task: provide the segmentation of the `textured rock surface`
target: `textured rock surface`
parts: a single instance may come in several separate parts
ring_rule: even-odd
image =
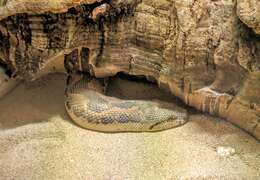
[[[260,2],[257,0],[237,0],[237,14],[241,20],[242,21],[249,27],[253,29],[254,30],[256,34],[260,34]]]
[[[123,72],[128,74],[145,76],[149,80],[157,82],[159,86],[170,91],[186,103],[202,111],[226,118],[235,124],[246,130],[259,139],[259,121],[260,117],[259,104],[259,80],[260,48],[259,28],[258,1],[219,1],[201,0],[191,1],[177,0],[173,1],[169,0],[135,0],[99,1],[83,0],[71,1],[67,0],[61,1],[20,1],[16,0],[4,2],[0,10],[0,34],[1,38],[0,45],[1,49],[0,56],[9,66],[13,73],[24,79],[34,79],[42,74],[44,68],[54,59],[63,59],[74,60],[72,63],[73,69],[89,72],[96,77],[112,76],[119,72]],[[92,19],[96,9],[105,4],[109,4],[109,8],[100,11],[99,17]]]
[[[0,7],[0,19],[3,19],[9,16],[11,16],[20,13],[40,14],[46,12],[60,13],[65,12],[70,8],[81,4],[94,4],[92,3],[103,1],[101,0],[64,0],[60,1],[60,0],[55,1],[51,0],[0,0],[0,5],[2,5],[2,7]]]

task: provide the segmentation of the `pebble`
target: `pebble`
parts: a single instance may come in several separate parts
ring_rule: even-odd
[[[224,157],[230,156],[235,154],[235,149],[231,147],[225,146],[218,146],[216,150],[218,155]]]

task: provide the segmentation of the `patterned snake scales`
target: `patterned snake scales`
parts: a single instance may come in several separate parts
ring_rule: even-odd
[[[74,122],[80,126],[92,130],[106,132],[138,132],[159,131],[183,125],[187,120],[187,116],[186,112],[183,112],[165,108],[164,106],[156,102],[140,100],[125,100],[113,97],[110,97],[103,94],[103,88],[99,80],[97,79],[85,76],[74,83],[69,83],[66,89],[65,98],[65,105],[68,113]]]

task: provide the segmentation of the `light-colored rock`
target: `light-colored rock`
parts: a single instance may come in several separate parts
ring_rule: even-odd
[[[259,0],[237,0],[237,14],[238,16],[241,20],[244,23],[249,27],[253,29],[256,34],[260,34],[260,4]]]
[[[260,139],[260,133],[259,129],[260,123],[260,99],[259,95],[260,83],[260,72],[258,71],[259,72],[250,73],[247,79],[241,88],[240,92],[239,92],[229,106],[227,118],[233,123],[253,134],[257,139]]]
[[[59,0],[55,1],[51,0],[14,0],[16,1],[8,0],[0,0],[0,4],[2,4],[2,8],[0,5],[0,20],[1,20],[9,16],[11,16],[19,13],[40,14],[47,12],[60,13],[66,12],[69,8],[80,5],[81,4],[92,4],[96,2],[100,2],[102,0]]]
[[[218,155],[223,157],[227,157],[235,154],[235,149],[231,147],[229,147],[219,146],[219,148],[218,146],[216,150],[218,154]]]

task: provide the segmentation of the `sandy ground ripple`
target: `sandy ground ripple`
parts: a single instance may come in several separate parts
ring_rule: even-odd
[[[128,179],[132,180],[193,179],[260,179],[260,143],[252,137],[226,121],[197,113],[191,113],[189,122],[181,127],[157,133],[131,133],[109,134],[95,132],[83,129],[74,124],[66,114],[63,104],[63,95],[65,80],[64,75],[51,75],[42,80],[28,84],[22,84],[6,97],[0,101],[0,180],[101,180],[115,180]],[[151,91],[152,87],[147,90],[124,88],[121,81],[114,82],[115,89],[114,93],[118,93],[122,96],[128,95],[133,96],[140,91],[147,95],[152,92],[157,96],[164,97],[157,90]]]

